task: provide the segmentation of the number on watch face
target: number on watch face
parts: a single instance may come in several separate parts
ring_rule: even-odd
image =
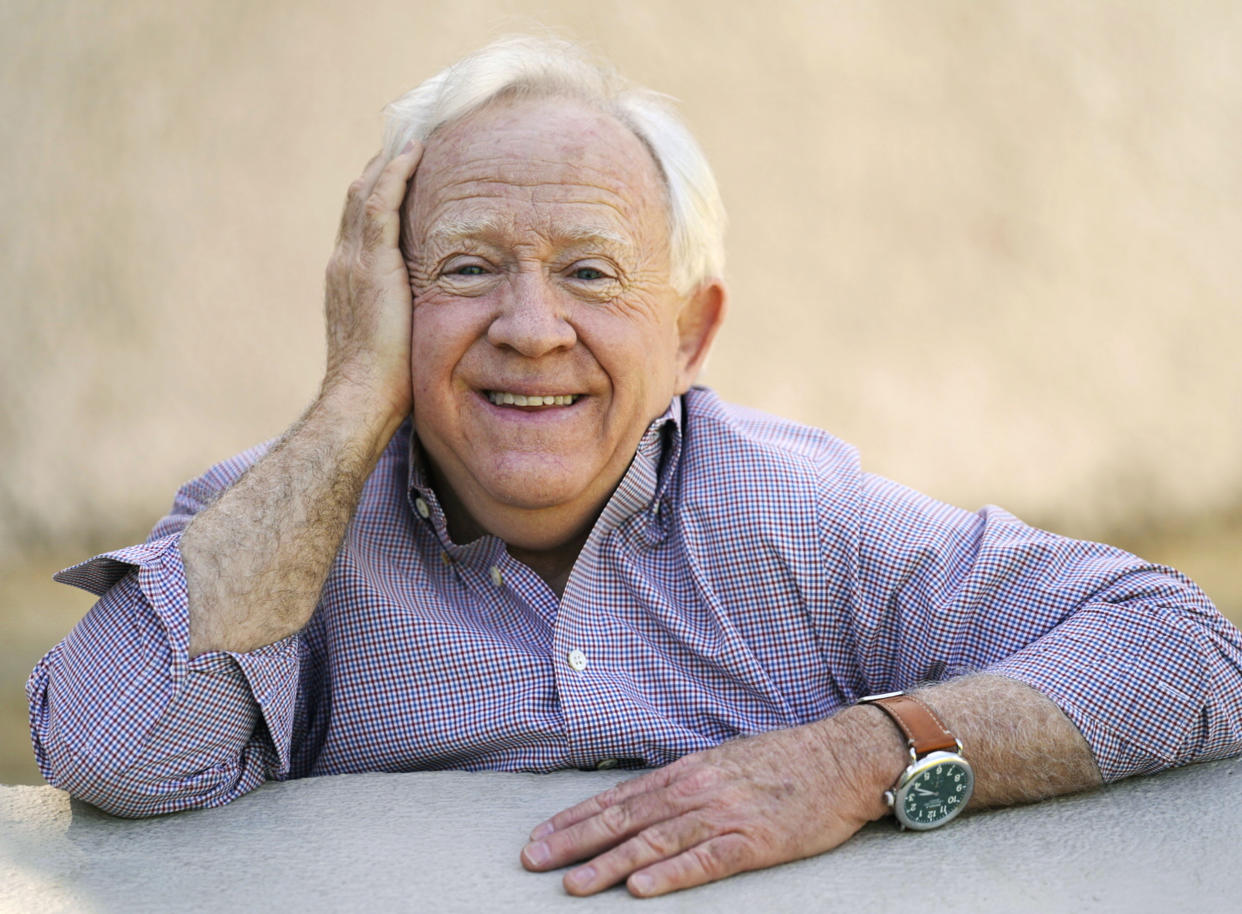
[[[961,764],[953,762],[944,762],[922,771],[906,785],[903,810],[907,819],[914,824],[929,825],[951,817],[958,812],[969,796],[971,784],[971,775]]]

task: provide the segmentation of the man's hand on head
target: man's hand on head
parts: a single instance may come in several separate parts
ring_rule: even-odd
[[[566,890],[573,895],[592,894],[624,880],[632,894],[648,897],[695,886],[741,872],[815,855],[840,845],[868,821],[887,813],[881,795],[903,765],[903,749],[893,727],[851,715],[843,715],[817,723],[736,740],[690,756],[615,787],[562,812],[536,828],[521,855],[524,867],[539,872],[586,860],[563,877]]]
[[[403,418],[411,410],[410,351],[412,299],[407,270],[399,248],[401,206],[422,154],[422,145],[413,140],[403,151],[386,164],[381,153],[371,160],[362,174],[349,188],[342,216],[336,246],[326,270],[325,303],[327,337],[327,368],[323,386],[325,392],[346,387]]]
[[[178,544],[185,567],[190,625],[189,653],[192,658],[211,650],[245,652],[275,642],[300,630],[310,619],[367,477],[412,405],[410,360],[412,296],[405,264],[399,250],[399,209],[422,153],[421,146],[411,145],[387,164],[377,155],[349,190],[336,246],[326,271],[327,368],[320,396],[260,461],[187,527]]]

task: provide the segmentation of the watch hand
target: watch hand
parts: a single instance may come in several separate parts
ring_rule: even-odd
[[[916,793],[917,793],[923,796],[934,796],[936,795],[934,791],[929,790],[916,786],[914,789]]]

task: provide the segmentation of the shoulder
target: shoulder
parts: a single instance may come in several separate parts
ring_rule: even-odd
[[[784,541],[791,536],[818,538],[825,549],[847,549],[859,530],[864,479],[857,450],[826,431],[751,409],[725,403],[710,390],[695,388],[686,394],[677,497],[683,507],[682,523],[705,530],[715,530],[726,539]]]
[[[689,470],[697,471],[714,468],[717,473],[739,473],[747,478],[758,480],[770,475],[824,482],[853,480],[856,486],[861,474],[858,453],[854,447],[823,430],[747,407],[726,403],[708,388],[695,387],[684,396],[683,460]]]
[[[710,571],[714,594],[743,606],[754,606],[755,587],[763,588],[768,608],[776,605],[778,593],[791,605],[829,607],[848,601],[857,553],[864,480],[856,449],[823,430],[747,408],[724,403],[713,392],[695,388],[684,399],[682,449],[676,485],[677,511],[674,515],[681,541],[696,566]]]

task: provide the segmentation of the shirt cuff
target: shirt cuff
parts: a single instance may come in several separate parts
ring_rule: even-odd
[[[1175,607],[1150,607],[1142,610],[1114,604],[1090,604],[1026,648],[982,671],[1027,683],[1054,701],[1078,728],[1091,748],[1105,782],[1199,760],[1202,750],[1199,725],[1208,701],[1209,686],[1199,646]],[[1160,667],[1154,670],[1149,658],[1160,655]]]
[[[187,582],[179,547],[180,531],[142,544],[104,553],[55,574],[54,580],[84,589],[101,596],[133,569],[141,592],[164,628],[169,644],[169,676],[174,694],[181,691],[192,672],[225,677],[241,672],[267,729],[272,754],[266,767],[271,778],[286,778],[290,771],[294,712],[298,685],[300,637],[297,633],[249,652],[211,651],[189,658],[189,618]]]

